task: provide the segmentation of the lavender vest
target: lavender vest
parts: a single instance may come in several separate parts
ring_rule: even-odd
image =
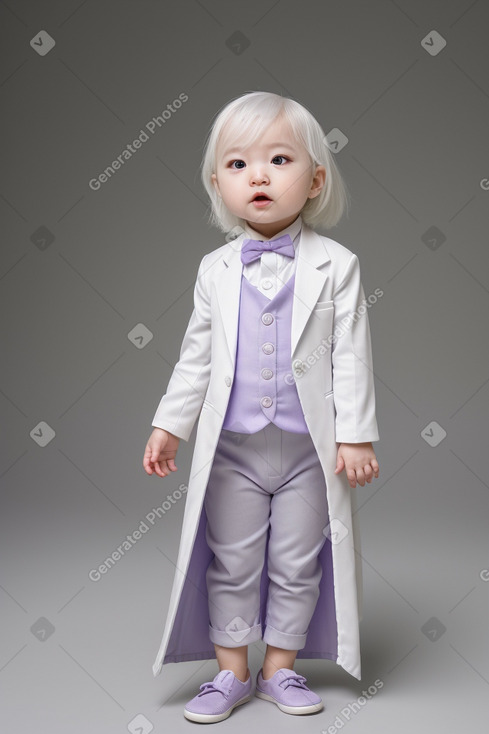
[[[234,381],[222,428],[240,433],[255,433],[270,422],[287,431],[297,433],[308,433],[291,367],[291,321],[295,276],[295,272],[270,301],[242,273],[241,284],[236,362]]]

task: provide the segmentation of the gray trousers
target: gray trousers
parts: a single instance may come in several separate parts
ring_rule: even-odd
[[[270,423],[255,434],[242,434],[222,429],[210,473],[204,502],[207,516],[206,541],[215,555],[205,572],[209,602],[209,635],[212,642],[225,647],[238,647],[262,639],[260,612],[260,583],[264,562],[268,530],[270,525],[267,560],[269,584],[263,640],[270,645],[289,650],[299,650],[305,646],[309,624],[317,604],[322,568],[318,555],[326,539],[326,529],[329,521],[326,488],[323,472],[310,435],[287,432]]]

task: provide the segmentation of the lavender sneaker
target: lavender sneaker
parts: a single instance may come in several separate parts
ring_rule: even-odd
[[[281,668],[269,679],[264,680],[261,668],[257,676],[255,696],[275,703],[283,712],[296,715],[308,714],[321,711],[323,707],[322,699],[305,685],[306,678],[291,669]]]
[[[248,679],[244,682],[240,681],[231,670],[221,670],[214,678],[212,682],[206,682],[200,685],[200,692],[185,705],[184,716],[190,720],[202,723],[213,723],[229,717],[234,708],[250,700],[252,684],[251,675],[248,669]]]

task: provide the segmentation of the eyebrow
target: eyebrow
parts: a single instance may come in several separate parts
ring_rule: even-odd
[[[273,143],[266,147],[269,149],[274,148],[286,148],[292,151],[295,149],[289,144],[281,142],[276,142],[278,143]],[[228,149],[223,153],[223,158],[235,152],[239,152],[243,149],[237,146],[232,148]]]

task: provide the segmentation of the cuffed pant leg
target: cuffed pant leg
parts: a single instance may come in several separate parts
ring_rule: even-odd
[[[274,438],[281,441],[281,477],[286,479],[272,494],[270,522],[270,537],[268,549],[268,565],[269,587],[267,606],[266,628],[262,638],[267,644],[287,650],[299,650],[305,646],[309,624],[319,597],[319,584],[322,574],[322,567],[318,556],[326,540],[325,530],[329,521],[325,479],[317,454],[309,434],[277,433],[278,429],[274,425]]]
[[[206,541],[215,555],[206,572],[206,579],[209,602],[209,637],[212,642],[227,647],[239,647],[262,639],[262,627],[260,621],[260,585],[268,532],[271,496],[248,476],[251,467],[261,475],[264,469],[263,460],[256,450],[262,442],[261,431],[255,434],[238,434],[228,431],[222,431],[209,477],[205,500],[207,518]]]

